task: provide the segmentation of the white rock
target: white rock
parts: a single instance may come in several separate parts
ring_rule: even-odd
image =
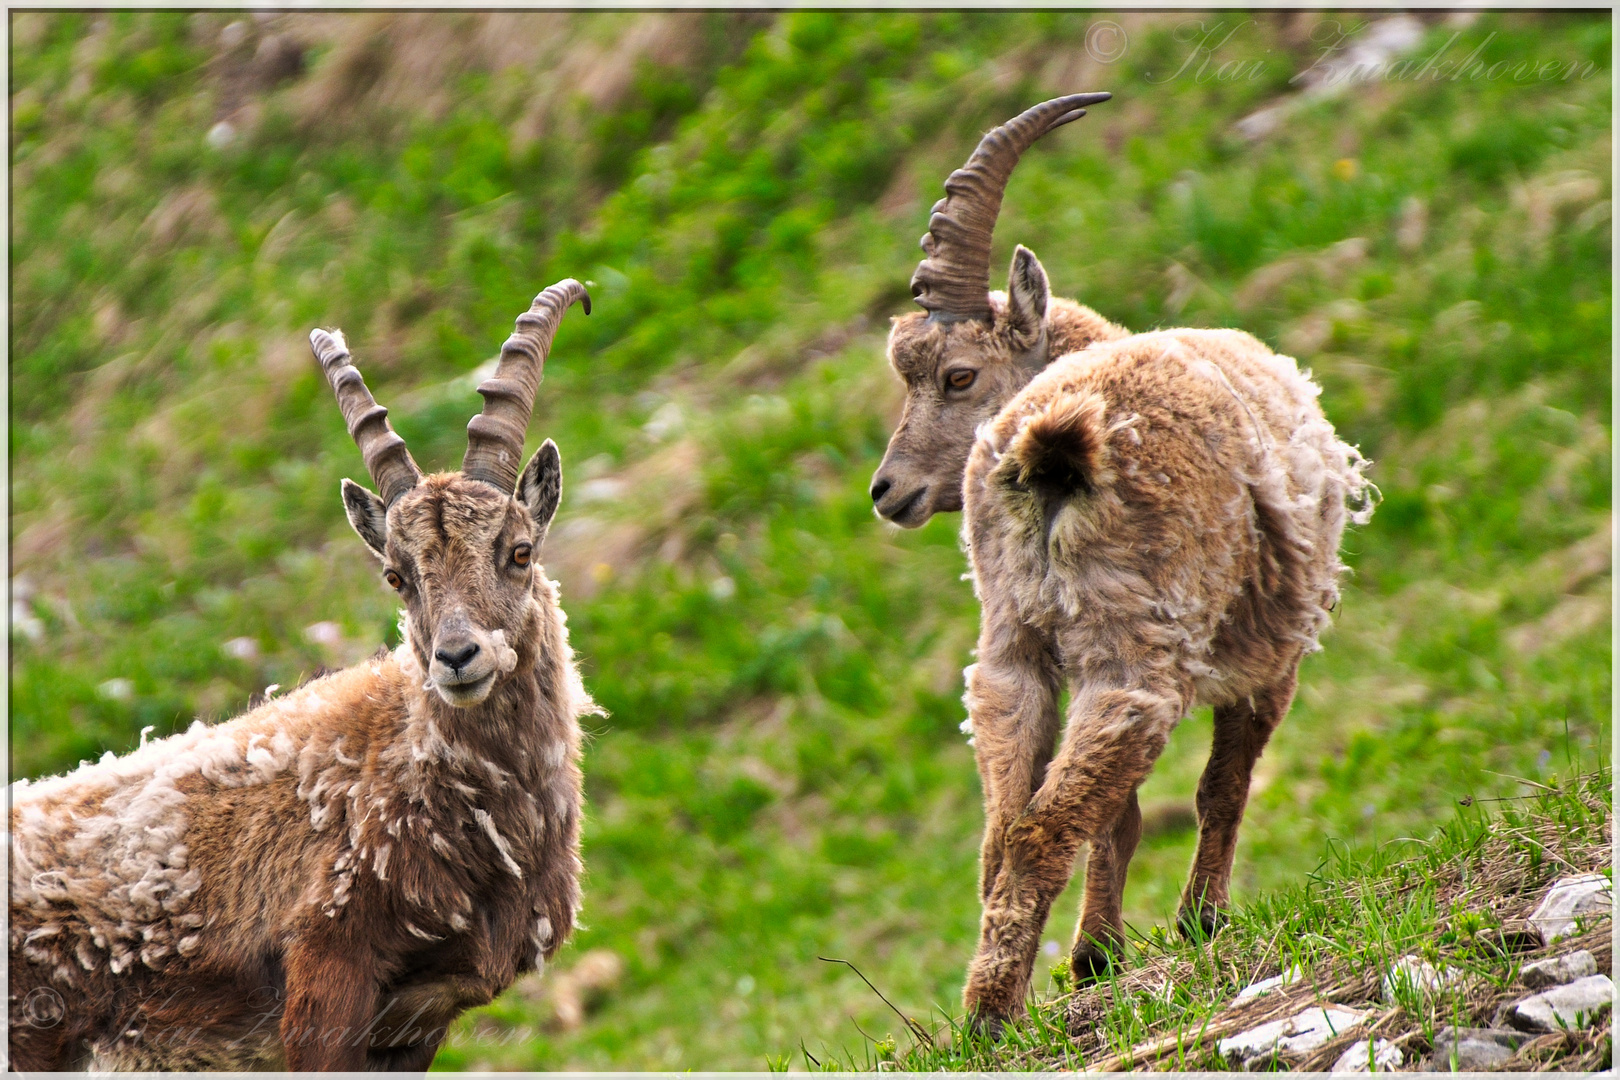
[[[1362,1039],[1353,1044],[1335,1063],[1330,1070],[1334,1073],[1352,1073],[1385,1072],[1398,1070],[1404,1063],[1404,1052],[1390,1040],[1377,1039],[1369,1054],[1370,1039]]]
[[[1455,984],[1461,978],[1461,973],[1452,967],[1438,968],[1419,957],[1411,954],[1398,959],[1381,981],[1382,999],[1386,1004],[1397,1004],[1397,991],[1414,991],[1423,997],[1430,997],[1439,991]]]
[[[1335,97],[1358,86],[1385,80],[1393,70],[1392,63],[1396,58],[1413,50],[1424,41],[1425,27],[1418,19],[1404,12],[1371,23],[1366,33],[1347,41],[1348,47],[1330,58],[1331,50],[1309,68],[1295,76],[1292,82],[1305,84],[1307,97]]]
[[[11,626],[14,631],[21,634],[29,640],[36,643],[44,639],[45,627],[42,621],[34,615],[30,606],[24,601],[14,599],[11,609]]]
[[[1273,1021],[1220,1041],[1218,1051],[1231,1062],[1247,1069],[1262,1067],[1278,1055],[1302,1055],[1318,1048],[1331,1039],[1366,1022],[1367,1014],[1338,1007],[1311,1007],[1290,1018]]]
[[[1600,874],[1587,874],[1559,879],[1555,882],[1541,904],[1528,920],[1548,945],[1575,932],[1578,917],[1611,913],[1613,908],[1612,892],[1609,880]]]
[[[107,680],[98,685],[98,694],[105,699],[117,701],[127,701],[133,697],[135,688],[132,680],[120,677]]]
[[[653,440],[661,440],[669,435],[677,433],[685,426],[685,414],[677,402],[667,402],[656,411],[643,426],[643,431]]]
[[[1290,116],[1312,100],[1335,97],[1368,83],[1385,81],[1396,68],[1393,61],[1421,45],[1425,31],[1423,24],[1413,16],[1401,13],[1372,23],[1365,33],[1347,40],[1344,47],[1324,50],[1320,59],[1289,80],[1306,88],[1302,95],[1287,98],[1248,115],[1234,125],[1235,132],[1250,142],[1262,139],[1279,129]]]
[[[1293,966],[1278,975],[1254,983],[1240,990],[1235,1000],[1240,1001],[1265,994],[1271,991],[1294,984],[1302,980],[1304,971],[1298,966]]]
[[[225,642],[222,647],[222,651],[230,657],[246,661],[251,661],[257,658],[259,654],[258,642],[253,638],[244,636],[231,639]]]
[[[1537,989],[1570,983],[1596,973],[1597,969],[1594,955],[1586,950],[1579,950],[1565,956],[1550,958],[1526,965],[1521,969],[1520,980],[1528,988]]]
[[[1446,1025],[1435,1033],[1433,1050],[1425,1071],[1451,1072],[1454,1058],[1457,1071],[1464,1072],[1498,1071],[1528,1037],[1518,1031],[1475,1028],[1456,1028]]]
[[[343,637],[341,628],[335,622],[322,620],[306,627],[303,632],[307,640],[318,645],[329,647],[334,647],[342,642]]]
[[[31,603],[35,593],[35,587],[29,576],[25,573],[18,575],[11,579],[11,626],[14,632],[19,632],[31,641],[38,642],[45,636],[45,628],[43,623],[35,614]]]
[[[236,129],[229,121],[221,120],[210,127],[204,139],[210,147],[216,150],[222,150],[233,142],[236,136]]]
[[[603,503],[615,501],[622,496],[626,488],[625,482],[619,479],[610,477],[602,477],[585,481],[576,488],[575,501],[580,504]]]
[[[1589,1027],[1601,1008],[1614,1004],[1614,985],[1607,976],[1599,974],[1585,977],[1567,985],[1558,986],[1515,1003],[1506,1010],[1506,1021],[1519,1030],[1533,1032],[1551,1032]]]
[[[1277,105],[1263,108],[1239,120],[1234,126],[1239,135],[1249,141],[1257,141],[1271,134],[1281,126],[1290,110],[1284,105]]]

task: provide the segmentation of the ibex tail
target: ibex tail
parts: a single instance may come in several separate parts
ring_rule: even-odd
[[[1106,408],[1102,399],[1094,394],[1062,394],[1023,420],[1008,447],[1007,454],[1016,468],[1016,482],[1050,500],[1062,499],[1070,495],[1093,490],[1105,464]]]

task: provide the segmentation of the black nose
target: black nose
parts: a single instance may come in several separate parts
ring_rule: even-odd
[[[452,652],[444,648],[435,649],[435,658],[455,670],[459,670],[473,659],[480,651],[479,645],[475,642],[469,642],[456,651]]]
[[[871,488],[871,496],[874,504],[880,501],[890,489],[892,485],[890,481],[886,479],[876,479]]]

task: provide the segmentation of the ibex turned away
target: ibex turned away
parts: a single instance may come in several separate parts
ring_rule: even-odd
[[[426,1069],[450,1021],[543,963],[570,934],[579,905],[581,788],[578,717],[595,709],[575,669],[555,586],[543,573],[537,556],[561,496],[561,458],[548,439],[519,474],[522,446],[550,342],[567,307],[588,298],[580,283],[567,279],[542,291],[504,346],[481,413],[471,421],[462,472],[423,475],[352,364],[341,333],[314,330],[311,342],[379,493],[342,481],[347,517],[401,597],[404,642],[391,653],[317,680],[228,722],[191,730],[11,791],[10,1062],[15,1069]]]
[[[1198,704],[1214,705],[1214,747],[1197,791],[1199,842],[1178,920],[1185,932],[1213,933],[1226,909],[1235,842],[1255,761],[1292,701],[1300,659],[1313,649],[1338,596],[1338,546],[1350,502],[1365,521],[1373,494],[1360,453],[1338,439],[1317,404],[1319,388],[1289,359],[1239,331],[1180,329],[1133,335],[1079,304],[1050,297],[1046,274],[1031,251],[1016,247],[1006,294],[988,291],[991,235],[1005,185],[1019,157],[1035,140],[1110,95],[1082,94],[1046,101],[987,134],[934,209],[912,288],[925,312],[898,317],[890,332],[888,358],[907,386],[904,411],[870,490],[879,515],[902,526],[918,527],[937,511],[965,509],[963,535],[983,613],[975,664],[966,669],[968,706],[987,811],[981,860],[982,931],[964,994],[967,1010],[992,1032],[1023,1010],[1041,932],[1053,901],[1069,881],[1081,843],[1089,844],[1084,905],[1070,959],[1077,977],[1095,977],[1123,947],[1122,891],[1142,824],[1136,792],[1178,721]],[[1059,746],[1059,694],[1066,686],[1071,698]]]

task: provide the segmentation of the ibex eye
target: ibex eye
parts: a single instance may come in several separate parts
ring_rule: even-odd
[[[394,570],[390,569],[385,571],[384,577],[387,584],[396,591],[402,588],[404,581]]]
[[[532,545],[524,543],[516,546],[513,551],[512,556],[513,563],[519,566],[526,566],[530,564],[532,557]]]
[[[976,372],[969,369],[957,369],[947,374],[947,384],[951,389],[962,390],[971,386],[976,378]]]

